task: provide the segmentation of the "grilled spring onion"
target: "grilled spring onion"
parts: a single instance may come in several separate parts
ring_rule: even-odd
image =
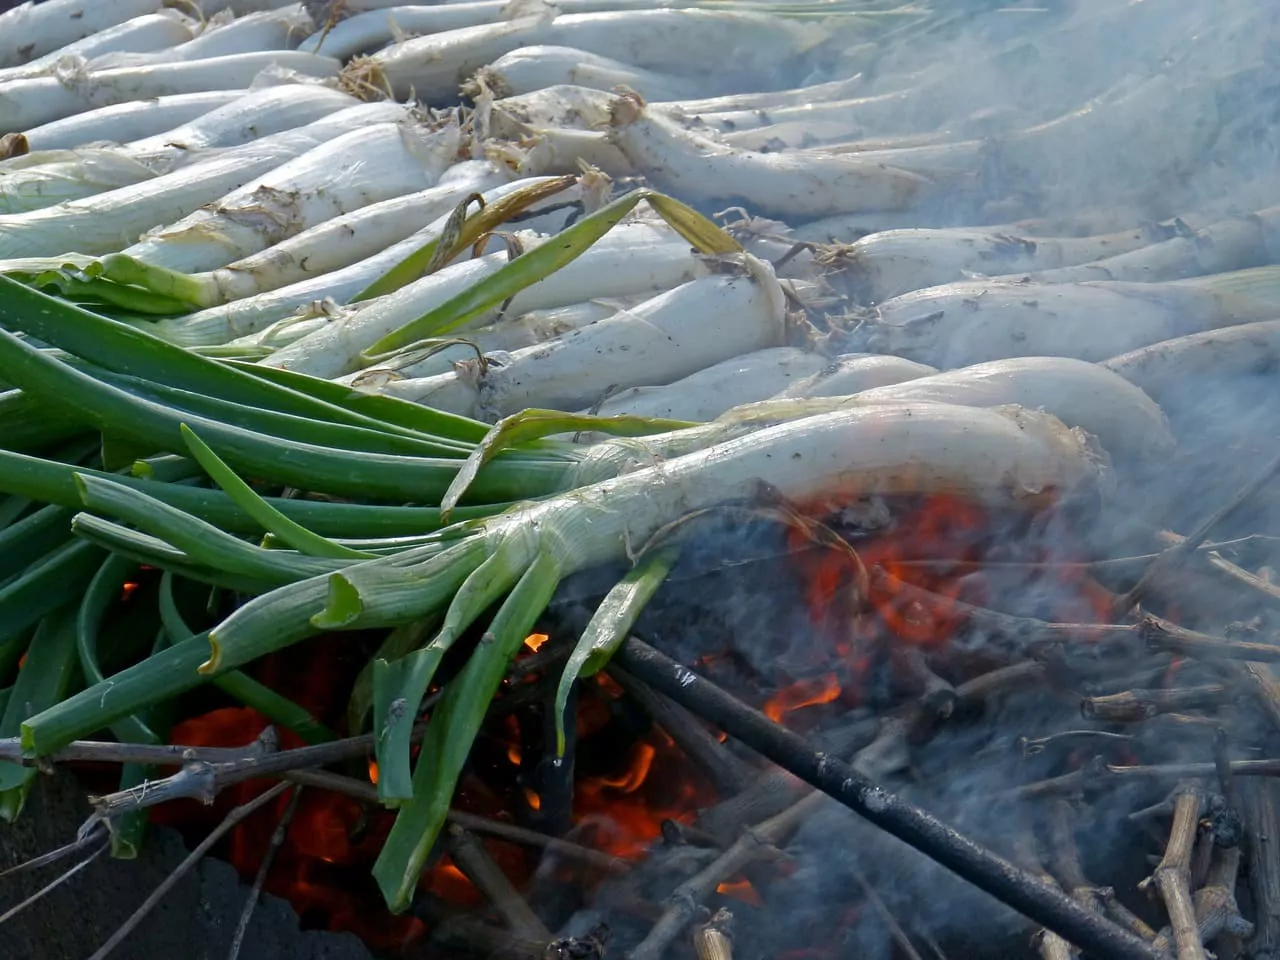
[[[375,386],[398,379],[417,378],[450,373],[455,362],[474,359],[479,355],[514,351],[548,341],[634,306],[648,298],[645,294],[618,298],[598,298],[561,307],[532,310],[475,328],[469,327],[456,338],[440,338],[407,347],[356,373],[339,378],[341,382],[359,386]]]
[[[431,187],[455,160],[462,139],[458,126],[450,125],[435,131],[423,128],[412,120],[366,124],[311,150],[217,200],[215,204],[151,233],[123,253],[150,264],[181,272],[210,271],[263,250],[310,227],[373,203]]]
[[[150,329],[171,342],[191,346],[218,345],[263,331],[272,324],[290,317],[298,310],[310,310],[315,303],[345,305],[425,246],[439,238],[451,214],[445,214],[415,233],[350,266],[261,293],[213,306],[186,316],[159,321]],[[199,303],[209,296],[217,300],[224,295],[214,285],[203,283],[192,291],[184,284],[178,294],[181,299]],[[489,204],[528,186],[537,180],[520,180],[485,191],[483,195]],[[561,210],[545,216],[560,223],[574,212]],[[552,208],[567,197],[561,193],[546,205]],[[177,274],[179,284],[186,279]]]
[[[735,406],[767,399],[793,383],[819,371],[829,362],[822,355],[792,347],[771,347],[716,363],[664,386],[637,386],[612,394],[592,412],[601,416],[628,415],[696,421],[709,421]]]
[[[418,231],[423,223],[431,223],[448,214],[470,194],[495,188],[507,179],[486,161],[468,161],[452,166],[435,187],[375,203],[316,225],[263,250],[218,269],[183,279],[183,296],[199,306],[230,302],[324,275],[375,256]]]
[[[140,98],[223,89],[240,84],[259,72],[272,67],[289,69],[307,76],[322,78],[338,76],[342,64],[330,58],[291,51],[268,51],[224,56],[201,60],[99,70],[87,69],[83,63],[59,66],[59,76],[21,79],[8,84],[0,92],[0,133],[20,130],[111,104]]]
[[[1004,275],[1049,271],[1139,249],[1148,245],[1149,232],[1142,229],[1095,237],[1031,238],[1001,229],[944,228],[940,229],[915,228],[875,232],[831,253],[841,280],[849,283],[853,295],[862,302],[877,303],[910,291],[960,281],[969,274]],[[1095,276],[1091,279],[1133,279],[1128,277]],[[1057,275],[1042,274],[1038,279],[1057,279]]]
[[[249,141],[303,126],[359,102],[354,98],[320,85],[287,84],[250,92],[172,129],[123,145],[53,154],[48,162],[13,169],[0,179],[0,209],[10,213],[44,209],[61,202],[84,198],[142,181],[208,156],[211,149],[239,146]]]
[[[506,665],[562,578],[584,568],[624,562],[661,530],[692,512],[755,496],[764,484],[791,501],[809,501],[821,496],[945,492],[1002,505],[1095,487],[1106,473],[1082,437],[1048,415],[1012,408],[985,410],[929,403],[867,406],[768,427],[730,441],[459,528],[446,538],[279,587],[248,602],[199,641],[175,648],[109,678],[110,690],[93,688],[27,720],[22,732],[26,746],[42,756],[83,732],[81,726],[137,709],[137,698],[167,696],[321,631],[393,626],[444,610],[444,626],[427,646],[383,668],[383,696],[375,697],[375,729],[391,729],[400,714],[412,720],[439,661],[455,637],[508,592],[482,644],[446,689],[434,713],[410,781],[408,748],[397,735],[380,738],[379,767],[387,772],[386,795],[411,789],[374,871],[387,901],[395,910],[404,910],[442,821],[466,755]],[[126,508],[132,499],[100,481],[84,484],[86,495],[103,512]],[[165,525],[168,515],[147,514],[139,501],[131,513],[145,529]],[[388,711],[390,701],[404,699],[404,710]],[[209,655],[199,677],[197,654]]]
[[[394,119],[404,115],[407,108],[392,103],[364,104],[340,111],[309,125],[226,150],[206,160],[153,179],[44,210],[0,217],[0,258],[42,256],[59,257],[71,250],[90,255],[119,251],[123,240],[137,237],[147,229],[176,220],[334,136],[378,120]]]
[[[891,353],[947,369],[988,360],[1024,356],[1061,356],[1098,361],[1170,338],[1202,330],[1273,317],[1280,306],[1280,269],[1269,267],[1159,284],[1095,282],[1067,284],[1025,283],[1000,280],[960,282],[916,291],[882,302],[867,316],[867,344],[873,351]]]
[[[0,84],[22,77],[35,76],[52,72],[57,60],[67,56],[77,56],[90,61],[112,53],[144,53],[181,45],[195,36],[195,22],[175,11],[170,10],[159,13],[149,13],[112,26],[21,65],[0,69]]]
[[[1068,282],[1084,280],[1110,280],[1144,282],[1168,281],[1253,267],[1275,262],[1280,249],[1277,243],[1276,230],[1280,217],[1280,207],[1271,207],[1246,218],[1235,218],[1211,224],[1195,232],[1184,232],[1165,241],[1127,252],[1121,251],[1105,258],[1097,258],[1092,262],[1036,273],[1034,279],[1046,282]]]
[[[751,86],[750,76],[759,76],[761,64],[787,65],[788,61],[832,39],[833,26],[801,23],[762,14],[711,10],[654,10],[650,9],[559,15],[536,15],[408,39],[379,51],[355,66],[384,78],[400,97],[413,90],[427,103],[441,102],[455,97],[458,78],[468,76],[512,50],[535,44],[559,45],[580,49],[646,69],[679,73],[704,57],[707,49],[733,49],[742,67],[734,80],[734,65],[722,62],[718,69],[740,88]]]
[[[148,137],[176,127],[245,96],[249,91],[240,89],[229,89],[186,94],[180,94],[114,104],[28,129],[25,134],[32,151],[67,149],[100,142],[123,143]]]
[[[817,373],[797,381],[777,394],[774,399],[822,398],[855,394],[877,387],[909,381],[936,373],[936,368],[894,356],[871,354],[849,354],[838,357]]]
[[[878,162],[868,162],[856,157],[798,153],[762,153],[733,149],[680,127],[667,117],[648,109],[638,94],[624,94],[613,101],[609,136],[619,149],[660,188],[686,198],[709,202],[749,196],[754,209],[766,215],[809,217],[832,213],[904,209],[924,197],[932,183],[924,177]]]
[[[988,362],[863,390],[853,396],[795,401],[795,415],[836,408],[846,404],[868,404],[939,402],[969,406],[992,407],[1010,404],[1046,411],[1071,427],[1079,427],[1096,437],[1109,455],[1127,460],[1166,453],[1173,447],[1173,439],[1163,412],[1149,396],[1119,375],[1098,364],[1062,357],[1027,357]],[[788,409],[783,401],[773,401],[734,410],[739,415],[752,410],[768,410],[776,403],[777,416]]]
[[[671,231],[644,222],[621,225],[569,264],[518,292],[508,308],[514,313],[564,306],[588,298],[625,296],[668,289],[707,272],[707,266]],[[329,378],[353,372],[365,363],[360,354],[457,297],[482,284],[509,263],[506,254],[492,254],[482,258],[461,262],[413,283],[392,294],[358,306],[336,322],[272,355],[263,363]],[[555,242],[531,237],[526,244],[526,254],[537,243]],[[429,337],[451,334],[451,330],[432,330],[422,335]],[[492,317],[490,310],[476,320]]]
[[[576,409],[593,404],[611,388],[669,383],[732,357],[783,343],[786,301],[769,265],[743,254],[735,255],[738,275],[719,274],[688,282],[632,308],[544,343],[508,354],[457,363],[456,372],[418,380],[394,381],[381,388],[385,394],[426,404],[434,408],[486,419],[508,415],[527,407]]]
[[[1118,374],[1142,389],[1157,400],[1186,398],[1188,384],[1205,378],[1227,380],[1274,371],[1280,364],[1280,319],[1244,324],[1197,333],[1156,343],[1104,361],[1100,365]]]
[[[121,0],[117,2],[84,4],[81,0],[50,0],[40,5],[23,4],[0,15],[0,68],[22,64],[132,19],[157,12],[164,4],[159,0]]]
[[[479,71],[471,83],[464,86],[464,93],[471,96],[486,88],[500,98],[526,94],[558,85],[575,85],[608,92],[620,86],[635,90],[649,99],[670,101],[692,96],[705,82],[643,69],[611,58],[570,47],[547,45],[530,45],[507,53]]]

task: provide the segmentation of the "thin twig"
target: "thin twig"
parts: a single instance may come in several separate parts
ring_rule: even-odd
[[[1150,565],[1130,590],[1116,600],[1112,609],[1113,619],[1124,619],[1143,601],[1158,577],[1186,560],[1207,538],[1212,529],[1225,520],[1247,503],[1280,471],[1280,455],[1276,455],[1251,481],[1246,484],[1226,503],[1208,517],[1184,540],[1161,553]]]
[[[850,864],[849,868],[855,881],[861,889],[866,900],[879,915],[888,928],[892,939],[897,943],[908,960],[923,960],[902,927],[884,902],[875,888],[855,865]]]
[[[281,783],[272,787],[257,797],[231,810],[223,820],[162,882],[143,903],[107,941],[88,960],[103,960],[130,935],[156,905],[203,857],[224,835],[255,811],[273,800],[291,787],[290,783]]]
[[[73,854],[103,837],[107,832],[107,826],[100,821],[95,821],[92,826],[74,841],[52,851],[6,869],[0,872],[0,879],[15,874],[43,867]]]
[[[228,955],[228,960],[238,960],[243,941],[270,869],[279,850],[283,845],[290,825],[296,813],[304,787],[295,786],[285,811],[274,829],[269,845],[263,857],[239,919]]]
[[[73,877],[99,857],[110,846],[109,842],[105,842],[86,858],[60,875],[44,887],[7,911],[0,916],[0,926],[14,916],[33,904]]]

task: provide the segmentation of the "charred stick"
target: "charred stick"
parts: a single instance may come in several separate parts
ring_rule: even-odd
[[[477,837],[456,824],[452,824],[448,831],[448,850],[454,863],[487,899],[507,926],[519,936],[549,941],[551,934],[514,886],[501,868],[492,858]]]
[[[727,796],[739,793],[756,779],[756,772],[734,755],[689,712],[618,667],[609,667],[609,674],[645,711],[707,775],[720,795]]]
[[[303,786],[297,786],[292,792],[286,810],[275,827],[267,849],[262,859],[238,921],[228,953],[228,960],[237,960],[252,917],[271,867],[279,850],[283,845],[290,825],[296,813],[303,790]]]
[[[1234,694],[1223,684],[1206,684],[1192,687],[1142,690],[1136,689],[1103,696],[1085,697],[1081,702],[1081,712],[1086,718],[1109,722],[1129,723],[1143,721],[1162,713],[1176,713],[1188,710],[1215,707],[1232,701]]]
[[[1108,960],[1154,960],[1157,955],[1146,943],[1084,908],[1058,891],[954,830],[925,811],[890,792],[840,760],[814,751],[801,737],[776,724],[689,669],[633,638],[628,638],[617,655],[624,668],[753,749],[1004,903],[1095,955]]]
[[[1203,794],[1196,784],[1188,782],[1177,787],[1173,800],[1173,820],[1165,853],[1151,877],[1142,883],[1144,887],[1153,884],[1159,891],[1166,907],[1178,960],[1206,960],[1204,945],[1199,932],[1190,887],[1190,862],[1203,803]]]
[[[1117,599],[1113,607],[1113,614],[1117,620],[1125,617],[1142,602],[1159,576],[1183,563],[1207,538],[1212,529],[1235,513],[1265,487],[1280,470],[1280,455],[1277,455],[1250,481],[1241,488],[1232,498],[1209,516],[1183,540],[1161,553],[1148,567],[1130,590]]]
[[[623,873],[630,870],[630,865],[624,860],[572,842],[540,833],[536,831],[462,811],[450,809],[446,815],[447,821],[474,833],[491,836],[515,844],[540,848],[550,853],[581,862],[610,872]],[[371,784],[331,772],[318,770],[299,770],[285,774],[284,778],[290,781],[336,792],[370,804],[378,804],[377,788]]]
[[[1243,822],[1241,816],[1241,802],[1236,781],[1232,771],[1228,749],[1228,738],[1225,729],[1219,729],[1216,733],[1214,743],[1214,761],[1221,793],[1210,805],[1210,821],[1215,847],[1233,847],[1238,845],[1243,834]]]
[[[565,722],[563,726],[565,748],[563,756],[558,755],[555,694],[551,688],[541,697],[517,714],[521,736],[521,781],[527,790],[520,814],[521,821],[540,832],[556,835],[565,834],[572,825],[572,812],[577,731],[572,719],[577,713],[578,688],[574,684],[565,707]]]
[[[1250,780],[1240,783],[1241,810],[1245,828],[1244,852],[1248,859],[1248,880],[1253,902],[1256,927],[1255,936],[1251,945],[1255,957],[1273,957],[1280,949],[1280,784],[1270,780]]]
[[[1050,804],[1048,827],[1050,859],[1050,869],[1064,889],[1083,905],[1097,911],[1101,897],[1099,889],[1086,878],[1080,861],[1076,833],[1077,814],[1075,808],[1065,800],[1055,800]]]
[[[721,908],[707,922],[698,926],[694,933],[693,944],[697,960],[732,960],[733,915],[729,910]]]
[[[208,852],[227,832],[254,812],[279,796],[293,785],[282,782],[270,788],[262,794],[243,804],[232,809],[223,820],[161,883],[143,903],[88,960],[103,960],[130,935],[156,905]]]

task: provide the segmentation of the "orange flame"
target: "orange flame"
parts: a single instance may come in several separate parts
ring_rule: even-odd
[[[763,706],[763,711],[773,722],[781,722],[785,714],[807,707],[829,703],[837,699],[841,692],[841,687],[834,673],[826,673],[818,677],[797,681],[783,688]]]
[[[534,633],[525,638],[524,642],[524,646],[534,653],[538,652],[541,648],[549,639],[549,635],[542,633]]]
[[[738,880],[719,884],[716,889],[717,893],[743,902],[757,908],[765,906],[763,900],[752,884],[746,880]]]

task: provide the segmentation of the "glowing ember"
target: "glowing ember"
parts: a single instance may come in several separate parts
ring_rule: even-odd
[[[139,587],[141,585],[136,582],[127,582],[122,586],[121,601],[127,601],[132,597]]]
[[[455,864],[445,855],[431,874],[425,885],[428,891],[448,903],[463,907],[474,907],[483,902],[483,897],[471,882]]]
[[[785,714],[807,707],[829,703],[837,699],[842,691],[840,685],[834,673],[827,673],[820,676],[795,682],[784,688],[764,705],[763,712],[775,722],[781,722]]]
[[[539,651],[544,644],[548,641],[549,635],[541,633],[534,633],[525,638],[524,645],[531,651],[535,653]]]
[[[378,778],[379,770],[377,762],[371,758],[368,763],[368,774],[370,782],[375,785],[378,783]]]
[[[541,798],[539,794],[531,789],[525,787],[524,792],[525,800],[529,808],[536,811],[541,809]]]

